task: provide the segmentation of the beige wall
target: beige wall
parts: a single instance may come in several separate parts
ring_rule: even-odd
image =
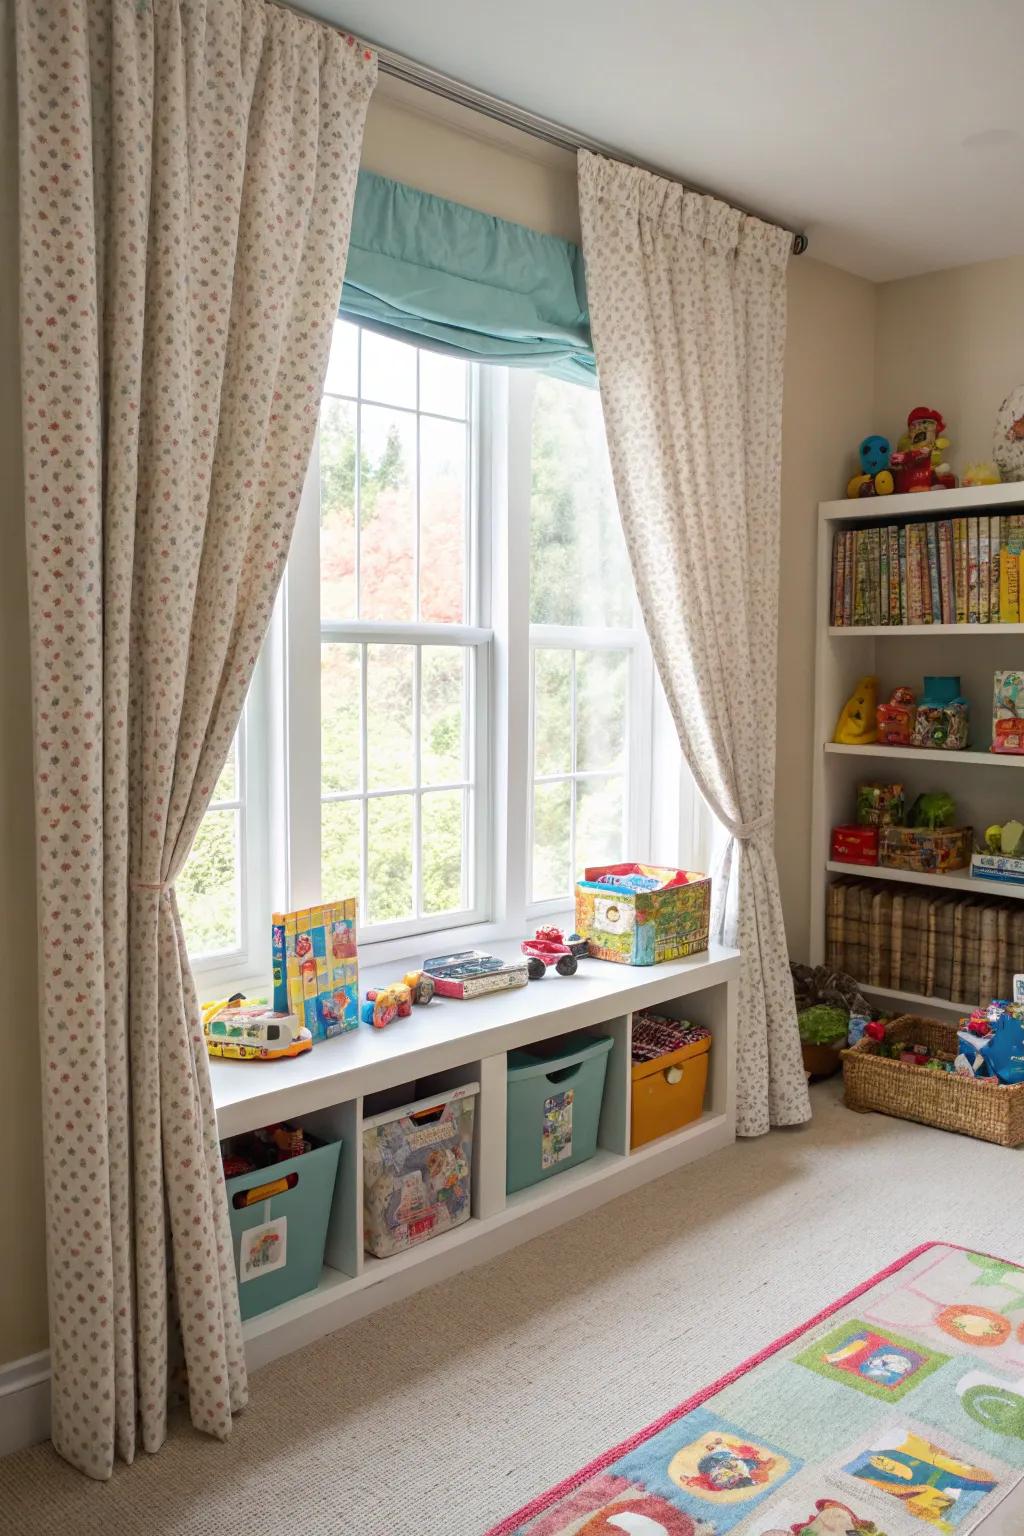
[[[877,429],[895,440],[905,428],[907,412],[919,403],[939,408],[947,420],[951,462],[958,470],[972,460],[991,458],[994,421],[999,405],[1012,387],[1024,382],[1024,258],[1020,257],[976,264],[880,285],[876,358]]]
[[[809,944],[809,851],[812,760],[813,693],[817,501],[840,495],[853,464],[856,443],[873,428],[874,358],[876,286],[805,256],[792,259],[789,268],[782,453],[782,504],[776,812],[776,852],[790,954],[794,959],[807,960]],[[751,700],[751,728],[756,730],[757,700]]]
[[[17,275],[17,158],[9,149],[16,142],[12,7],[0,7],[0,142],[9,148],[0,158],[0,503],[3,509],[2,552],[0,556],[0,934],[0,1166],[7,1172],[3,1201],[6,1241],[0,1272],[0,1363],[46,1347],[46,1313],[40,1123],[39,1054],[36,1009],[35,895],[33,873],[32,805],[33,801],[23,519],[22,514]]]

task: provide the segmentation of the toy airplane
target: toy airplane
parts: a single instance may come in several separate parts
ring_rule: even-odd
[[[309,1029],[301,1025],[295,1015],[276,1012],[262,1000],[248,1003],[242,994],[236,994],[230,998],[205,1005],[203,1009],[203,1026],[208,1054],[216,1058],[272,1060],[299,1055],[311,1049],[313,1042]]]

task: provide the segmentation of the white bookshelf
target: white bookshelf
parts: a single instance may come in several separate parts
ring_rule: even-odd
[[[1024,624],[990,624],[838,627],[830,624],[832,545],[837,525],[856,527],[1024,509],[1024,482],[860,500],[843,499],[819,503],[811,870],[811,964],[824,962],[826,889],[831,880],[844,876],[930,887],[989,899],[1024,900],[1024,886],[973,879],[967,873],[927,875],[878,867],[842,864],[830,859],[831,827],[854,821],[856,785],[865,780],[903,782],[908,804],[921,792],[947,788],[957,802],[958,822],[979,829],[1015,816],[1024,820],[1024,758],[990,753],[993,677],[996,669],[1024,666]],[[920,695],[925,675],[958,675],[970,706],[970,749],[964,752],[888,747],[883,745],[849,746],[832,742],[836,721],[857,680],[866,673],[878,675],[880,701],[903,683]],[[864,985],[864,992],[887,1007],[942,1014],[962,1014],[965,1005]]]

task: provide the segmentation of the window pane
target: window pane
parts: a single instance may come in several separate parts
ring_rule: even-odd
[[[360,887],[361,837],[361,809],[359,801],[324,802],[321,807],[321,896],[324,901],[344,900],[359,896]]]
[[[328,643],[321,646],[321,786],[324,791],[345,792],[358,790],[360,786],[360,692],[361,688],[360,647],[355,644]]]
[[[360,618],[377,620],[410,621],[415,618],[415,474],[416,416],[373,406],[364,406],[361,411],[361,438],[359,516],[360,538]]]
[[[571,782],[564,781],[534,786],[533,809],[533,852],[532,899],[537,900],[569,894],[571,882],[570,830],[571,826]]]
[[[386,645],[368,645],[367,651],[366,719],[367,723],[367,784],[370,789],[410,787],[414,781],[413,726],[414,648],[410,646]]]
[[[375,923],[411,918],[413,914],[412,848],[413,844],[413,801],[411,796],[401,795],[372,799],[367,802],[368,828],[368,922]]]
[[[209,810],[203,818],[187,861],[175,884],[176,897],[189,952],[194,957],[235,949],[241,944],[239,857],[239,812],[235,810]]]
[[[359,330],[357,326],[339,319],[334,322],[332,342],[324,388],[327,394],[355,396],[357,392]]]
[[[569,650],[536,648],[534,652],[534,773],[538,776],[570,772],[572,767],[572,712],[571,689],[572,654]]]
[[[576,878],[580,878],[586,866],[620,861],[623,856],[624,788],[623,780],[618,776],[605,779],[581,780],[576,781],[576,841],[575,848]]]
[[[464,424],[423,417],[420,422],[420,614],[424,621],[462,623],[465,617],[465,523],[467,430]]]
[[[387,338],[364,328],[361,338],[361,397],[366,400],[412,409],[416,408],[416,374],[417,352],[413,345]]]
[[[459,359],[424,350],[419,353],[420,381],[419,407],[421,411],[435,412],[443,415],[464,418],[467,414],[469,368],[467,364]]]
[[[463,893],[463,808],[464,790],[424,794],[421,801],[422,875],[423,912],[430,914],[457,911],[465,905]]]
[[[467,776],[464,755],[464,725],[466,710],[466,673],[469,659],[466,651],[460,647],[431,646],[421,649],[421,782],[427,785],[461,781]]]
[[[620,651],[576,652],[576,765],[578,770],[589,771],[620,766],[623,759],[625,744],[628,668],[628,653]]]
[[[353,403],[325,398],[320,410],[320,573],[322,618],[337,620],[354,618],[356,614],[355,553],[356,408]]]
[[[235,800],[238,796],[238,745],[237,736],[232,741],[230,750],[214,789],[212,797],[212,803]]]
[[[532,438],[531,571],[530,615],[532,622],[613,627],[632,625],[633,585],[612,485],[598,392],[538,375],[534,395]]]

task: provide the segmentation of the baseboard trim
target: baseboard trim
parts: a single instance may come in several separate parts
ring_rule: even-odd
[[[50,1358],[46,1350],[0,1366],[0,1455],[6,1455],[47,1440],[50,1436]]]

